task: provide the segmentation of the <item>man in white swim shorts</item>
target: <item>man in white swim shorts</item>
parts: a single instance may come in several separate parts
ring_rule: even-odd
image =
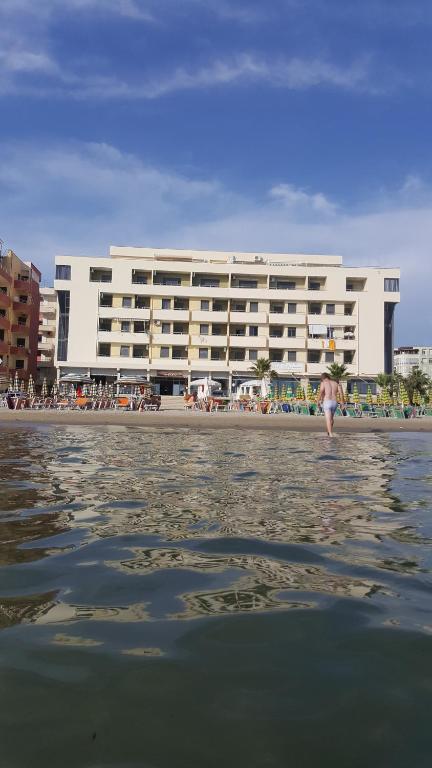
[[[344,400],[344,394],[341,386],[339,382],[332,379],[329,374],[323,373],[321,376],[321,383],[318,398],[318,406],[322,401],[326,424],[327,432],[330,437],[333,437],[334,418],[337,407],[337,397],[340,396],[341,402]]]

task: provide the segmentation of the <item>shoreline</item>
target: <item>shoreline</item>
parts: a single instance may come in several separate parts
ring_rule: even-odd
[[[13,426],[19,428],[33,425],[84,426],[110,427],[115,426],[143,428],[183,428],[216,429],[277,430],[295,432],[313,432],[325,434],[324,422],[321,417],[286,414],[277,414],[265,415],[253,413],[216,413],[190,412],[162,408],[159,412],[73,411],[22,411],[0,410],[0,428]],[[335,433],[369,433],[432,432],[432,418],[407,419],[403,421],[389,418],[362,418],[338,417],[335,423]]]

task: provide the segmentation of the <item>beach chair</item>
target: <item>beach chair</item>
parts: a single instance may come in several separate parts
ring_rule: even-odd
[[[370,415],[374,418],[384,418],[388,417],[388,413],[385,407],[375,405],[370,413]]]
[[[361,410],[357,410],[354,406],[348,405],[345,408],[345,415],[348,417],[357,418],[361,418],[362,414]]]
[[[400,419],[405,420],[406,417],[405,412],[403,408],[398,406],[392,406],[394,407],[390,407],[388,415],[392,418]]]

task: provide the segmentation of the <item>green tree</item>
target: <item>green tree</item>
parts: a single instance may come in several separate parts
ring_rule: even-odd
[[[399,386],[402,378],[399,374],[395,373],[390,374],[386,373],[382,373],[378,374],[376,379],[377,383],[381,389],[385,389],[389,392],[390,396],[398,392]]]
[[[270,360],[266,358],[258,358],[252,367],[249,369],[254,376],[260,380],[266,379],[270,379],[275,378],[277,374],[272,370],[272,364]]]
[[[328,371],[332,379],[333,379],[339,382],[343,379],[346,379],[348,375],[347,367],[343,364],[333,363],[328,366]]]
[[[408,376],[403,379],[404,384],[411,403],[413,405],[414,392],[418,392],[422,398],[427,395],[429,388],[432,384],[431,380],[419,367],[414,367]]]

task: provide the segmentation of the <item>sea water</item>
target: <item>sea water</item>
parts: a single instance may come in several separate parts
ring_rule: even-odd
[[[273,431],[50,427],[1,428],[0,456],[0,768],[84,767],[207,768],[310,768],[427,768],[431,764],[432,646],[432,470],[432,435],[349,434],[331,440],[321,435]]]

